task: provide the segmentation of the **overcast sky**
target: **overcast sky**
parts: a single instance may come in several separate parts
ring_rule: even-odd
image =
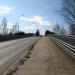
[[[62,1],[61,3],[62,0],[0,0],[0,22],[4,16],[7,18],[8,22],[8,28],[12,28],[12,26],[16,21],[17,23],[18,17],[19,16],[20,16],[19,18],[20,22],[19,20],[20,26],[20,30],[22,30],[26,32],[34,32],[38,29],[42,32],[40,33],[44,33],[44,31],[48,29],[48,30],[52,30],[53,27],[55,23],[58,23],[63,24],[62,18],[61,17],[57,11],[59,11],[61,9],[61,5]],[[22,15],[23,14],[25,15]]]

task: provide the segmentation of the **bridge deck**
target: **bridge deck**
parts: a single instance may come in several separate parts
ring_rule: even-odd
[[[24,62],[24,64],[19,66],[19,70],[15,73],[13,74],[16,75],[75,75],[75,60],[68,55],[63,49],[57,47],[51,40],[46,37],[43,38],[35,45],[31,55],[30,57],[32,57],[27,60],[29,61]]]

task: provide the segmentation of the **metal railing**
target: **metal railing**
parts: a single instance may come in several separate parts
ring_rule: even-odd
[[[48,38],[52,38],[51,39],[62,47],[63,47],[65,51],[69,53],[74,59],[75,57],[75,46],[72,46],[72,45],[65,42],[61,40],[51,36]]]

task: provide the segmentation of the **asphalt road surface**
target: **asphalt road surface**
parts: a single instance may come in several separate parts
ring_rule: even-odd
[[[25,49],[29,47],[39,39],[38,37],[32,37],[28,38],[25,38],[14,40],[1,43],[0,44],[0,75],[6,70],[7,70],[9,66],[13,64],[18,58],[22,56],[22,55],[25,51]]]
[[[66,53],[63,49],[59,47],[55,44],[53,43],[55,42],[50,41],[52,40],[46,37],[44,37],[41,39],[40,40],[34,47],[32,51],[32,53],[30,57],[32,58],[30,58],[26,61],[25,61],[23,65],[21,65],[17,68],[19,68],[19,70],[13,74],[14,75],[75,75],[75,59],[74,59]]]

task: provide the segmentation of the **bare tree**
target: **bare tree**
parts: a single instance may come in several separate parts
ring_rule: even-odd
[[[13,24],[12,31],[13,33],[17,33],[18,31],[18,26],[16,22],[14,26]]]
[[[54,32],[58,34],[60,33],[60,25],[58,24],[56,24],[53,29]]]
[[[2,34],[2,25],[0,23],[0,34]]]
[[[5,35],[7,31],[7,21],[5,17],[2,19],[2,27],[3,35]]]
[[[69,30],[70,28],[70,33],[73,35],[75,35],[75,24],[71,24],[73,25],[70,25]]]
[[[60,29],[60,34],[66,34],[66,30],[62,25]]]
[[[70,26],[71,34],[75,34],[75,0],[63,0],[62,8],[61,13],[63,16],[65,20]]]

